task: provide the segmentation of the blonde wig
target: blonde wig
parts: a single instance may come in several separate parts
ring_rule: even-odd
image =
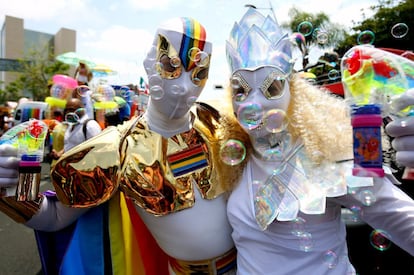
[[[289,121],[288,129],[294,139],[301,138],[304,144],[307,155],[315,164],[319,164],[325,161],[339,161],[353,158],[353,153],[352,128],[350,118],[350,110],[348,105],[343,99],[332,94],[328,91],[311,84],[294,73],[291,78],[290,83],[291,101],[287,113]]]

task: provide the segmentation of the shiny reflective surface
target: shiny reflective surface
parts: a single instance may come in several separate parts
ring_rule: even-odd
[[[191,207],[194,203],[194,182],[205,199],[212,199],[230,189],[240,174],[245,162],[233,167],[230,174],[227,169],[231,167],[225,163],[219,157],[220,146],[230,138],[235,138],[248,145],[249,140],[246,135],[234,120],[220,116],[214,109],[209,109],[204,107],[194,111],[194,125],[193,129],[167,139],[149,129],[144,117],[136,118],[116,128],[107,129],[97,136],[81,144],[63,155],[52,171],[52,179],[60,201],[73,207],[88,207],[105,202],[118,190],[122,191],[138,205],[150,213],[157,215],[164,215]]]

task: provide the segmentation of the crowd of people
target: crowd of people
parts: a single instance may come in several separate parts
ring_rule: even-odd
[[[27,227],[44,232],[57,232],[75,224],[70,240],[65,248],[60,262],[48,272],[64,274],[357,274],[348,256],[345,222],[340,218],[342,208],[357,209],[358,218],[374,227],[385,231],[394,243],[414,256],[414,200],[396,186],[397,180],[388,170],[383,178],[368,173],[362,177],[350,173],[353,166],[353,137],[348,103],[305,81],[293,69],[291,39],[271,17],[267,17],[250,7],[243,18],[235,24],[227,41],[226,54],[231,74],[227,92],[216,106],[196,101],[207,82],[213,46],[204,27],[195,18],[174,18],[163,23],[156,30],[152,47],[144,61],[149,83],[150,99],[145,113],[127,120],[113,122],[108,114],[108,126],[103,131],[95,121],[89,122],[84,103],[74,98],[66,103],[64,118],[69,122],[64,135],[64,149],[56,153],[51,178],[55,191],[40,195],[36,201],[16,201],[14,196],[3,196],[0,200],[0,210]],[[393,137],[397,162],[410,168],[414,162],[414,118],[394,119],[384,130]],[[19,177],[17,153],[14,147],[0,144],[0,187],[14,189]],[[414,102],[411,89],[400,107],[404,108]],[[374,200],[366,202],[364,195],[369,193]],[[87,135],[83,133],[83,122],[86,126]]]
[[[12,119],[9,111],[7,110],[0,114],[0,136],[12,127]]]

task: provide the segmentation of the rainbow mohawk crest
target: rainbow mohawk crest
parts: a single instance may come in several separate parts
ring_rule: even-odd
[[[226,44],[226,53],[231,72],[235,71],[242,68],[256,68],[262,66],[273,66],[279,68],[287,77],[292,71],[293,66],[292,53],[292,45],[287,33],[283,34],[282,30],[276,21],[269,16],[265,17],[254,8],[249,8],[239,23],[235,23]]]

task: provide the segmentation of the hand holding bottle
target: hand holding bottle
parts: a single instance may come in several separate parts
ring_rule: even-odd
[[[342,73],[342,79],[345,90],[345,97],[352,109],[352,120],[354,131],[354,167],[353,174],[359,176],[384,176],[382,169],[381,118],[389,117],[393,119],[406,118],[401,121],[407,121],[407,117],[412,113],[411,104],[413,103],[405,104],[407,97],[412,97],[405,92],[414,86],[414,62],[405,58],[377,48],[367,45],[360,45],[352,48],[346,53],[342,59],[341,67]],[[406,157],[404,151],[400,151],[397,156],[401,161],[405,162]],[[397,151],[402,149],[401,147],[397,149],[394,147]],[[376,109],[375,113],[371,112]]]
[[[19,159],[17,156],[17,148],[9,144],[1,144],[0,147],[0,197],[5,196],[14,196],[16,188],[18,182],[19,172],[18,174]]]
[[[43,159],[44,149],[44,145],[47,134],[48,128],[44,122],[34,119],[29,120],[29,121],[16,125],[5,133],[0,139],[0,146],[4,146],[3,151],[5,157],[8,157],[12,155],[11,164],[5,165],[10,170],[5,170],[3,174],[7,180],[7,175],[14,176],[16,174],[12,172],[11,173],[10,168],[14,169],[16,154],[17,151],[18,167],[18,182],[16,192],[16,199],[20,201],[35,200],[38,196],[41,173],[41,163]],[[6,188],[6,189],[3,188],[4,195],[10,196],[10,189]],[[12,182],[13,177],[10,179],[10,184]]]

